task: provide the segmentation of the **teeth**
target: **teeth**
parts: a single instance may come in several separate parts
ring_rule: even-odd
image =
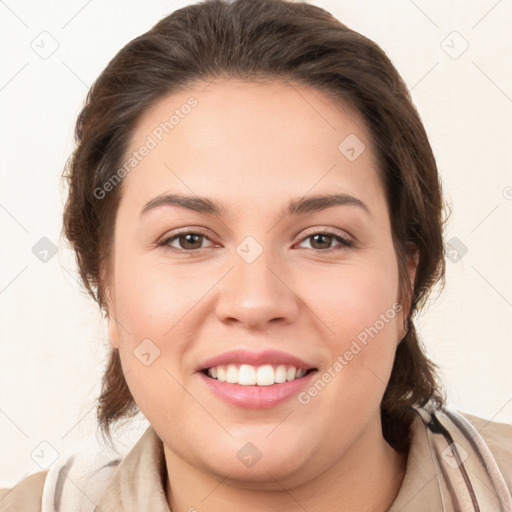
[[[287,373],[286,367],[283,365],[279,365],[276,370],[275,372],[274,379],[276,383],[282,383],[286,381]]]
[[[296,370],[294,367],[290,367],[287,371],[286,376],[287,381],[290,381],[295,379],[296,375]]]
[[[246,364],[242,364],[238,372],[238,379],[234,381],[244,385],[255,385],[257,381],[256,373],[254,367]],[[234,368],[236,373],[236,368],[234,365],[230,365],[230,368]]]
[[[242,385],[249,385],[268,386],[277,383],[283,383],[287,381],[291,381],[304,376],[307,370],[291,366],[279,365],[275,367],[269,364],[256,367],[246,364],[237,365],[231,364],[226,366],[219,366],[210,368],[207,372],[209,376],[222,382],[235,383]]]
[[[238,372],[237,368],[233,365],[229,365],[226,371],[226,382],[231,383],[237,383],[238,381]]]
[[[216,368],[217,372],[217,379],[222,382],[225,382],[226,380],[226,372],[224,368],[225,367],[218,367]],[[209,375],[213,377],[213,375],[211,374]],[[213,369],[215,369],[214,367]],[[212,370],[211,368],[210,370]]]
[[[266,386],[271,385],[275,383],[274,376],[274,368],[270,365],[263,365],[258,368],[257,373],[257,385],[262,386]]]

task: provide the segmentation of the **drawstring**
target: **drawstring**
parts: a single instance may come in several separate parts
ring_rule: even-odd
[[[463,462],[456,445],[451,435],[439,421],[435,413],[432,413],[430,421],[426,426],[435,434],[442,434],[448,443],[457,462],[458,468],[461,472],[472,502],[474,508],[474,512],[480,512],[480,508],[473,487],[469,478]]]

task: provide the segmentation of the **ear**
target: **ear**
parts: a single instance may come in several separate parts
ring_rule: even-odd
[[[119,349],[119,330],[116,319],[113,313],[115,310],[114,306],[114,302],[112,299],[112,292],[109,287],[105,292],[105,296],[107,304],[106,310],[106,317],[108,325],[108,334],[111,345],[115,349]]]
[[[419,261],[419,252],[417,249],[415,252],[408,255],[407,258],[407,269],[411,290],[414,290],[414,284],[418,265]],[[400,337],[400,341],[404,337],[407,332],[406,320],[409,316],[411,308],[411,303],[409,302],[406,304],[404,304],[403,315],[404,324],[403,328],[403,332]]]
[[[417,268],[419,261],[419,252],[417,249],[415,252],[407,257],[407,266],[411,288],[412,289],[414,289],[414,285]]]
[[[109,339],[111,344],[114,349],[119,349],[119,332],[117,324],[117,321],[109,314],[107,315],[108,327],[108,331]]]

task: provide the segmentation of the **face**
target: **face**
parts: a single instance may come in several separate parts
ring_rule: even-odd
[[[404,305],[398,304],[398,271],[385,195],[367,130],[358,115],[331,102],[323,93],[301,86],[275,82],[263,84],[227,80],[193,86],[185,92],[166,97],[145,113],[136,127],[127,157],[134,158],[122,184],[122,196],[116,218],[109,311],[109,332],[112,345],[119,349],[124,375],[136,403],[164,442],[166,456],[212,475],[226,475],[250,485],[268,480],[269,473],[279,480],[298,483],[319,474],[343,458],[360,456],[381,440],[379,406],[391,372],[396,347],[403,335]]]

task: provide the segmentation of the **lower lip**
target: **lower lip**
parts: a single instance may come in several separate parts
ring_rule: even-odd
[[[219,381],[219,380],[211,378],[200,372],[199,375],[203,381],[213,393],[223,400],[235,406],[253,409],[264,409],[273,407],[282,403],[299,394],[303,389],[309,385],[317,371],[315,370],[303,377],[295,380],[269,386],[243,385]]]

